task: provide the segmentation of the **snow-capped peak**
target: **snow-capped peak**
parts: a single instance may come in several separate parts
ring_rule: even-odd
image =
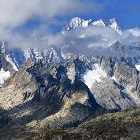
[[[67,31],[72,30],[78,27],[86,28],[87,27],[91,25],[92,26],[106,26],[105,22],[101,19],[99,19],[95,21],[91,20],[93,19],[85,20],[78,17],[75,17],[71,19],[69,24],[62,28],[61,32],[64,34],[66,30]],[[119,27],[117,23],[115,18],[114,18],[110,19],[110,20],[108,24],[108,26],[116,31],[121,35],[122,35],[122,32]]]
[[[85,22],[85,21],[80,18],[76,17],[72,18],[74,19],[71,19],[70,24],[69,24],[72,29],[73,27],[73,29],[77,27],[82,26],[82,23]]]
[[[92,20],[93,19],[88,20],[84,20],[78,17],[73,17],[75,18],[72,18],[69,24],[70,25],[68,25],[62,29],[62,33],[64,31],[68,31],[78,27],[84,27],[84,28],[89,26],[91,24]]]
[[[119,27],[115,18],[114,18],[110,19],[110,20],[108,24],[108,26],[112,28],[117,31],[121,36],[122,34],[122,32]]]
[[[103,20],[101,19],[98,20],[93,22],[92,24],[98,26],[105,26],[105,24]]]
[[[85,28],[89,26],[89,25],[104,26],[105,26],[105,24],[102,19],[100,19],[96,21],[93,22],[92,19],[86,20],[82,19],[78,17],[73,17],[75,18],[72,18],[69,24],[70,25],[68,25],[62,29],[62,33],[64,31],[68,31],[78,27],[84,27]]]

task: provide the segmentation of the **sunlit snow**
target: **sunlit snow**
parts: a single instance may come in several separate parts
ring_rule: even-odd
[[[0,75],[0,86],[2,86],[3,85],[5,80],[9,77],[10,77],[10,72],[8,70],[7,72],[2,69],[1,68]]]
[[[98,20],[93,22],[92,24],[98,26],[105,26],[105,24],[102,19],[100,19]]]
[[[108,26],[112,28],[117,31],[120,35],[122,35],[122,31],[120,30],[115,18],[112,19],[111,18],[108,24]]]
[[[8,62],[12,65],[14,70],[17,71],[18,71],[18,70],[16,66],[12,60],[9,56],[10,55],[6,55],[5,57]]]
[[[114,80],[115,80],[116,83],[116,79],[114,75],[113,77],[110,78]]]
[[[140,70],[140,63],[139,65],[135,65],[136,68],[139,72]]]
[[[136,69],[139,71],[140,71],[140,60],[138,58],[138,63],[135,64]]]
[[[92,66],[92,70],[87,69],[85,73],[81,75],[81,80],[90,88],[93,86],[91,85],[97,81],[98,82],[102,82],[101,79],[101,77],[106,77],[107,75],[104,70],[100,67],[99,66],[98,64],[93,64]]]

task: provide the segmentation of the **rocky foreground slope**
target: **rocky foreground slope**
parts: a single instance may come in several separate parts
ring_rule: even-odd
[[[138,107],[134,107],[136,108],[131,108],[131,109],[116,113],[106,114],[86,122],[82,124],[75,128],[67,129],[55,129],[45,130],[41,130],[35,133],[31,136],[24,138],[26,137],[22,138],[28,140],[32,139],[37,140],[39,139],[42,140],[57,140],[55,139],[64,140],[74,140],[72,139],[79,140],[139,140],[140,138],[140,133],[139,135],[140,129],[140,108]]]

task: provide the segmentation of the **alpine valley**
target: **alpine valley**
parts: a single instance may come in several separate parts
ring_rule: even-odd
[[[117,40],[104,51],[114,55],[93,54],[90,55],[84,54],[75,54],[70,52],[64,47],[58,47],[56,46],[40,50],[36,48],[30,48],[23,50],[20,48],[7,49],[7,41],[1,41],[0,64],[0,86],[0,139],[5,140],[73,140],[136,140],[140,139],[140,68],[140,42],[132,42],[128,44],[124,44]],[[100,19],[96,21],[86,20],[76,17],[74,17],[69,24],[62,28],[61,33],[64,37],[76,29],[81,30],[90,27],[106,28],[113,29],[119,37],[123,35],[123,34],[114,17],[107,23]],[[87,37],[86,35],[76,37],[83,39]]]

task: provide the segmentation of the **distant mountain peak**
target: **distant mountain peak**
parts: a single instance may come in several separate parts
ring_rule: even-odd
[[[67,31],[72,30],[78,27],[82,27],[86,28],[87,27],[92,23],[92,19],[86,20],[82,19],[78,17],[75,17],[71,19],[69,24],[64,27],[63,27],[61,32],[64,33],[64,31]]]
[[[110,19],[110,20],[108,24],[108,26],[112,28],[117,31],[120,35],[122,35],[122,31],[121,31],[115,18],[114,18]]]
[[[101,26],[105,26],[105,22],[101,19],[98,20],[93,22],[92,24],[94,25]]]
[[[111,18],[113,19],[110,19],[109,23],[114,23],[115,22],[116,23],[117,22],[115,18]]]
[[[64,34],[65,30],[66,31],[72,30],[78,27],[82,27],[85,28],[91,25],[94,26],[106,26],[105,22],[101,19],[99,19],[95,21],[91,20],[93,19],[85,20],[84,19],[77,17],[75,17],[71,19],[69,24],[62,28],[61,32]],[[121,35],[122,35],[122,31],[121,31],[115,18],[114,18],[110,19],[110,20],[108,24],[108,26],[115,30]]]

